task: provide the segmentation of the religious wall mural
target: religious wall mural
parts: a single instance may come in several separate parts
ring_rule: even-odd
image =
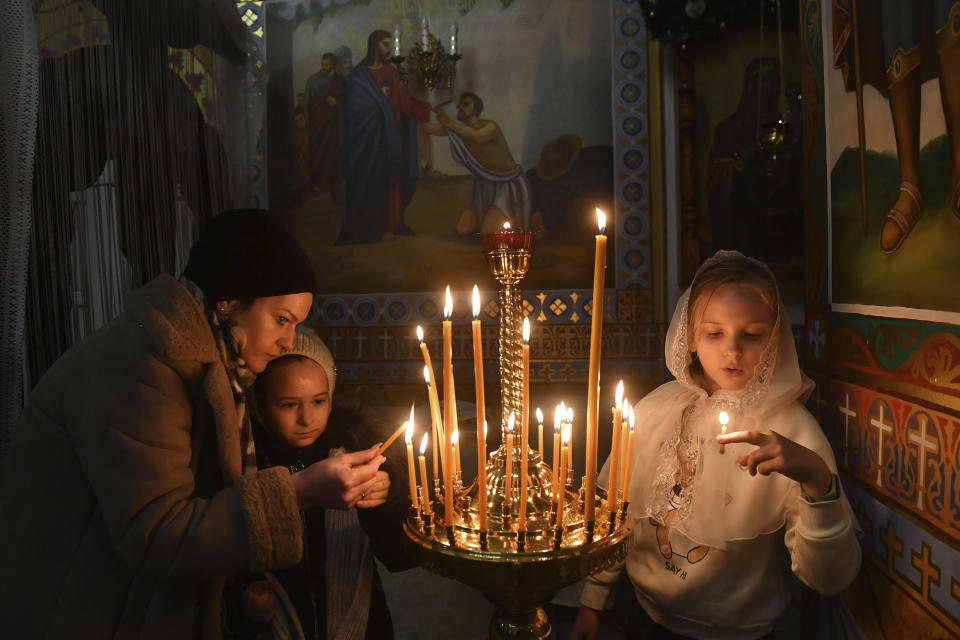
[[[696,106],[695,145],[698,203],[702,227],[709,235],[708,249],[735,249],[769,263],[782,283],[797,279],[802,263],[802,232],[801,109],[796,2],[784,1],[780,11],[782,36],[778,37],[776,4],[757,5],[766,11],[746,11],[737,25],[729,27],[725,36],[692,50]]]
[[[960,264],[953,249],[960,238],[960,220],[956,217],[957,165],[950,134],[957,130],[952,86],[958,79],[951,34],[960,32],[960,3],[934,2],[902,3],[807,0],[801,1],[803,60],[806,298],[806,371],[818,383],[809,406],[832,442],[847,494],[862,529],[863,568],[860,578],[842,597],[869,637],[952,637],[960,633],[960,558],[956,553],[960,507],[960,427],[956,420],[960,391],[960,328],[956,320],[959,306],[955,291]]]
[[[428,0],[419,3],[376,0],[363,4],[345,0],[323,3],[291,2],[266,5],[266,72],[269,78],[265,135],[270,209],[280,213],[310,251],[324,291],[335,293],[441,290],[446,284],[466,290],[475,282],[493,288],[478,233],[502,228],[506,224],[539,232],[534,260],[526,287],[589,287],[591,281],[592,235],[596,233],[596,206],[613,214],[614,163],[611,120],[610,15],[578,0],[527,2]],[[434,81],[413,59],[415,46],[433,40],[459,55]]]
[[[825,74],[827,115],[827,148],[832,224],[832,267],[833,303],[905,307],[960,312],[960,299],[954,294],[960,271],[960,254],[955,250],[960,239],[960,51],[960,4],[945,0],[912,3],[835,1],[827,4],[833,24],[824,37],[832,46]]]

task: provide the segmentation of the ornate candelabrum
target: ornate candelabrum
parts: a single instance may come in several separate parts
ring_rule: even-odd
[[[461,54],[454,52],[448,53],[439,39],[429,32],[426,37],[426,43],[416,41],[408,56],[401,56],[397,51],[391,60],[397,68],[402,80],[406,85],[411,79],[419,80],[427,90],[431,91],[438,86],[451,88],[456,75],[456,63],[462,58]]]
[[[554,472],[528,443],[512,436],[502,439],[504,444],[486,458],[486,465],[477,478],[486,485],[485,494],[477,480],[468,485],[454,484],[454,511],[451,523],[445,520],[443,493],[436,486],[432,502],[424,488],[425,503],[420,510],[412,509],[404,527],[411,552],[427,568],[480,589],[498,608],[490,624],[489,638],[546,638],[551,632],[549,620],[541,607],[563,587],[588,575],[610,567],[623,558],[630,528],[623,510],[603,518],[592,536],[588,536],[583,511],[583,495],[561,477],[557,480],[558,491],[554,489]],[[519,284],[529,268],[533,247],[532,231],[505,231],[482,236],[490,267],[499,284],[500,319],[499,336],[501,383],[502,427],[507,427],[510,414],[523,415],[523,380],[521,334],[522,300]],[[526,506],[520,505],[522,457],[526,456]],[[486,496],[485,528],[481,527],[480,496]]]

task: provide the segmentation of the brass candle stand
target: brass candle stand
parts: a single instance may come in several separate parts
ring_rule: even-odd
[[[437,482],[424,510],[410,513],[404,525],[409,550],[426,568],[480,589],[498,608],[489,626],[489,638],[546,639],[551,633],[550,623],[541,605],[549,601],[561,588],[591,574],[609,568],[624,558],[630,527],[624,508],[617,513],[602,513],[592,536],[588,536],[583,510],[583,494],[561,477],[564,504],[558,526],[558,501],[553,488],[553,470],[520,438],[515,438],[512,456],[510,495],[506,495],[507,440],[486,459],[487,528],[481,529],[477,479],[465,487],[459,481],[454,483],[454,521],[445,522],[442,490]],[[523,377],[521,347],[522,297],[519,284],[529,268],[534,235],[527,231],[505,231],[482,236],[490,268],[500,284],[499,299],[501,320],[499,330],[502,426],[511,412],[521,416]],[[520,456],[527,456],[527,500],[525,521],[519,522]],[[598,504],[605,504],[603,489],[598,490]]]

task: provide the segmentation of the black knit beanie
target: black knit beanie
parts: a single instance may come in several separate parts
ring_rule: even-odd
[[[203,230],[199,241],[191,248],[188,263],[182,274],[197,284],[210,302],[284,295],[306,292],[317,293],[317,288],[314,271],[301,246],[273,215],[261,209],[237,209],[223,212],[212,219]]]

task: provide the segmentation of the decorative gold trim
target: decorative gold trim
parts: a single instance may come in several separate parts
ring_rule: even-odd
[[[888,87],[892,87],[898,82],[918,68],[920,64],[921,56],[919,45],[907,52],[899,48],[895,52],[890,65],[886,71],[887,83]]]
[[[960,2],[956,2],[951,8],[946,23],[937,30],[935,36],[936,48],[939,53],[955,46],[960,42]]]

